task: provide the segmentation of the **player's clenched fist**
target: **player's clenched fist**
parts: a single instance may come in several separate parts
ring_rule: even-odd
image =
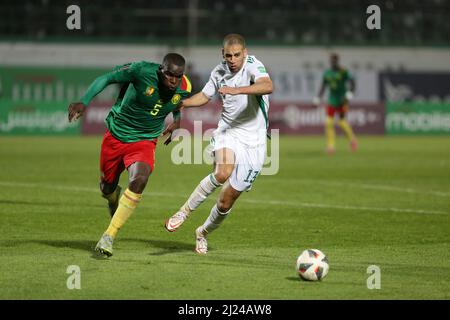
[[[218,91],[221,95],[225,95],[228,94],[232,95],[236,95],[240,93],[239,88],[237,88],[226,86],[224,86],[220,88],[219,87]]]
[[[69,122],[75,121],[76,120],[81,117],[84,112],[86,108],[86,107],[83,103],[79,102],[75,102],[77,103],[71,103],[68,108],[68,118]]]

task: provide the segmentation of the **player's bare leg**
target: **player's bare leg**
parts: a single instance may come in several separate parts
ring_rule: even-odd
[[[118,232],[132,214],[140,201],[144,190],[151,172],[151,168],[147,163],[141,162],[136,162],[128,167],[129,177],[129,183],[128,187],[120,198],[118,207],[111,221],[109,226],[102,236],[95,249],[99,253],[108,257],[113,255],[113,241]]]
[[[212,173],[203,179],[195,189],[188,199],[173,216],[168,219],[165,223],[165,228],[170,232],[174,232],[183,224],[193,211],[199,207],[212,193],[226,181],[231,174],[234,168],[234,162],[235,156],[233,150],[226,148],[216,150],[215,155],[214,173]]]
[[[206,237],[209,234],[220,226],[220,225],[225,219],[231,211],[232,206],[238,198],[240,196],[241,192],[234,189],[229,182],[227,179],[221,191],[217,202],[211,210],[210,214],[204,223],[196,229],[195,233],[196,237],[196,246],[195,251],[199,254],[206,254],[208,250],[208,246]]]
[[[100,183],[100,189],[102,193],[102,197],[108,200],[108,207],[111,218],[112,218],[119,204],[119,200],[121,192],[121,188],[118,184],[120,176],[121,175],[117,176],[114,182],[113,183],[109,183],[105,181],[102,180]]]

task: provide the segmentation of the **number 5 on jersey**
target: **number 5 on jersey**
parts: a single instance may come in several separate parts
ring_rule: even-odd
[[[154,106],[154,107],[150,113],[151,115],[156,116],[159,112],[162,107],[162,105],[157,103]]]
[[[244,182],[252,184],[255,180],[259,172],[260,171],[254,170],[250,170],[252,169],[248,170],[248,174],[245,180],[244,181]]]

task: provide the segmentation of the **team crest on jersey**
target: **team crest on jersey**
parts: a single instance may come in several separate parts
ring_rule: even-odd
[[[182,97],[178,94],[176,94],[172,97],[171,102],[172,104],[176,105],[180,102],[181,98]]]
[[[145,90],[144,95],[149,96],[151,96],[153,93],[155,89],[156,88],[151,87],[147,87],[146,92]]]

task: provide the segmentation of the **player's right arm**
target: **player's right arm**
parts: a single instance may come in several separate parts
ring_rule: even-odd
[[[354,94],[355,90],[355,81],[353,76],[347,70],[346,73],[346,79],[348,82],[348,90],[347,90],[345,95],[347,102],[353,99]]]
[[[320,89],[318,95],[313,98],[313,104],[314,106],[318,106],[321,102],[326,86],[326,82],[324,77],[323,77]]]
[[[135,74],[137,67],[137,63],[130,63],[115,68],[114,70],[108,73],[101,76],[97,77],[89,87],[79,102],[75,102],[70,104],[68,108],[68,118],[69,122],[74,121],[81,117],[84,112],[86,108],[95,96],[105,89],[109,84],[116,83],[129,83],[133,82],[135,78]]]
[[[180,109],[182,108],[199,107],[204,105],[209,102],[210,98],[209,98],[201,91],[189,98],[182,100],[181,104],[180,105]]]
[[[217,81],[214,75],[217,68],[217,66],[211,73],[210,79],[205,85],[202,90],[189,98],[182,100],[180,105],[180,109],[182,108],[199,107],[207,104],[218,91]]]

